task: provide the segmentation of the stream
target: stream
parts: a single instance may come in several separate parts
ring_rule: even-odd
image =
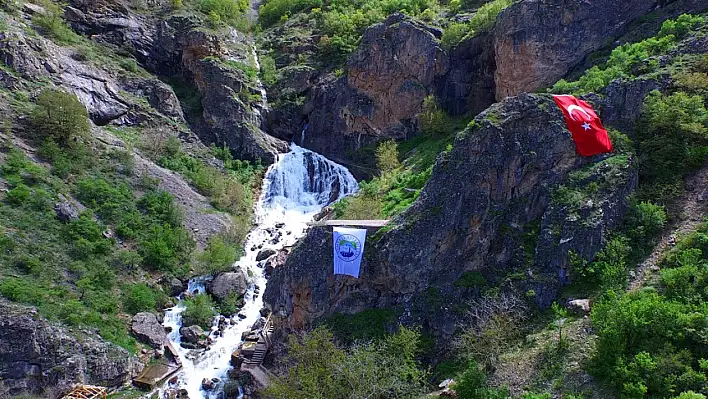
[[[223,389],[230,367],[231,354],[241,345],[242,333],[249,330],[261,317],[260,310],[263,306],[262,294],[267,283],[264,273],[265,261],[256,262],[257,254],[263,249],[270,248],[277,251],[293,244],[305,233],[308,221],[325,206],[356,191],[358,187],[356,180],[346,168],[333,162],[318,154],[291,143],[290,152],[280,155],[277,162],[268,168],[262,186],[261,194],[255,208],[255,227],[246,238],[245,255],[233,266],[243,270],[249,278],[249,286],[244,298],[246,303],[240,312],[246,318],[227,317],[226,330],[217,338],[214,333],[218,330],[219,316],[215,317],[211,330],[206,332],[214,340],[207,350],[190,350],[182,347],[179,330],[182,326],[182,313],[185,309],[184,298],[186,294],[181,295],[175,307],[166,310],[163,325],[172,329],[168,337],[177,351],[184,368],[177,374],[177,383],[165,385],[160,393],[160,398],[164,397],[164,391],[168,388],[186,389],[190,399],[211,399],[224,398]],[[207,277],[198,277],[190,280],[186,293],[204,293]],[[217,379],[216,388],[210,391],[202,390],[202,379]]]

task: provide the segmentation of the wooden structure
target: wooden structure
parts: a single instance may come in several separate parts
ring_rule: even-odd
[[[63,399],[103,399],[107,398],[107,389],[103,387],[87,385],[81,385],[74,388],[71,392],[66,395],[61,398]]]
[[[354,226],[358,227],[379,228],[386,226],[389,222],[389,220],[326,220],[324,221],[314,222],[309,225],[316,226],[334,226],[339,227]]]
[[[166,340],[164,346],[165,352],[165,356],[145,367],[139,376],[133,379],[134,385],[146,389],[152,389],[156,386],[162,383],[175,374],[182,368],[182,365],[177,352],[169,340]]]
[[[269,315],[263,327],[260,331],[254,345],[248,338],[242,347],[242,351],[247,352],[252,352],[252,355],[244,360],[241,367],[244,368],[255,368],[261,365],[272,343],[271,337],[274,330],[271,319],[271,315]]]

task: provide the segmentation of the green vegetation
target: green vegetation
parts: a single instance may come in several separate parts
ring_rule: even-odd
[[[295,14],[307,12],[306,18],[316,24],[317,29],[321,35],[318,45],[322,58],[331,63],[342,64],[346,57],[357,45],[363,32],[368,26],[381,21],[394,12],[402,11],[410,15],[417,16],[428,10],[437,10],[439,6],[434,0],[386,0],[382,1],[360,0],[341,0],[324,2],[320,0],[268,0],[260,7],[259,20],[263,27],[268,27],[278,23],[286,21]]]
[[[90,124],[87,111],[74,95],[54,89],[44,89],[36,99],[36,106],[30,117],[37,139],[50,138],[63,147],[72,147],[74,143],[87,138],[90,134]]]
[[[630,78],[656,71],[659,66],[657,56],[664,54],[689,32],[706,24],[705,17],[684,14],[675,20],[670,20],[665,22],[657,36],[645,40],[637,43],[631,43],[615,48],[606,62],[591,68],[578,80],[574,82],[568,82],[562,79],[553,86],[552,93],[567,93],[578,94],[601,91],[612,81],[619,78]]]
[[[379,143],[375,152],[379,175],[368,181],[361,182],[359,191],[355,196],[347,197],[333,205],[335,217],[339,219],[379,219],[383,217],[390,218],[404,211],[418,198],[423,187],[430,177],[435,160],[440,153],[449,150],[456,133],[466,125],[465,117],[453,118],[436,109],[439,115],[423,126],[422,134],[413,139],[396,144],[391,140]],[[434,99],[425,102],[437,106]],[[404,154],[402,163],[400,154]]]
[[[306,333],[299,337],[291,336],[287,346],[287,355],[284,364],[292,366],[284,368],[282,377],[274,379],[264,393],[267,398],[295,399],[304,398],[334,398],[363,397],[375,399],[392,398],[416,398],[423,394],[426,374],[420,370],[415,360],[420,340],[419,333],[401,327],[399,331],[382,339],[355,345],[348,349],[341,349],[337,344],[331,332],[323,326],[310,333]]]
[[[703,334],[708,313],[705,305],[708,259],[708,225],[704,224],[695,232],[683,238],[666,256],[662,263],[661,279],[656,290],[652,288],[625,294],[610,289],[593,308],[592,318],[599,337],[597,353],[594,360],[594,372],[608,381],[625,397],[674,397],[681,393],[704,392],[708,384],[708,364],[705,359],[706,346]]]
[[[338,341],[346,344],[350,344],[357,341],[367,341],[384,338],[387,335],[390,328],[395,325],[397,315],[395,311],[391,309],[382,309],[372,308],[352,315],[348,315],[337,313],[326,319],[325,324],[334,335]]]
[[[209,274],[214,275],[230,269],[237,259],[241,249],[229,244],[221,235],[215,235],[210,238],[207,246],[201,253],[196,256],[199,263],[201,274]]]
[[[206,294],[199,294],[186,300],[186,308],[183,314],[183,325],[185,326],[198,325],[206,330],[211,327],[212,321],[216,314],[214,304],[210,296]]]
[[[441,42],[444,47],[449,49],[455,46],[468,37],[474,36],[480,33],[490,30],[493,26],[500,12],[515,2],[513,0],[492,0],[481,6],[473,15],[467,23],[458,23],[452,22],[444,31]]]
[[[458,383],[454,384],[454,389],[458,396],[465,399],[505,399],[509,397],[509,393],[507,389],[503,388],[491,388],[487,386],[487,377],[485,372],[478,366],[476,362],[471,361],[467,369],[461,375]]]
[[[38,27],[46,35],[50,37],[60,44],[68,45],[77,44],[81,41],[81,37],[73,31],[63,19],[63,7],[51,0],[42,0],[37,1],[44,9],[45,13],[35,13],[32,18],[32,23]]]

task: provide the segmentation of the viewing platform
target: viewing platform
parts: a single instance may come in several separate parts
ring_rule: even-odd
[[[314,226],[324,226],[345,227],[350,226],[355,227],[376,228],[380,228],[386,226],[391,220],[325,220],[323,221],[318,221],[309,223],[309,225]]]

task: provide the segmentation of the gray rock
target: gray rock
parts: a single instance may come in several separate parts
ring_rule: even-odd
[[[267,259],[276,253],[275,249],[267,248],[262,250],[257,254],[256,259],[259,262]]]
[[[66,201],[55,204],[54,210],[59,220],[64,223],[69,223],[72,221],[79,219],[79,211],[70,201]]]
[[[161,282],[161,284],[169,295],[175,297],[179,295],[185,291],[187,287],[182,281],[174,277],[170,278],[165,276]]]
[[[94,334],[89,334],[78,331],[70,331],[63,327],[49,322],[38,314],[33,308],[16,305],[0,300],[0,378],[11,397],[26,391],[44,397],[43,390],[64,389],[76,383],[81,383],[113,387],[118,387],[128,382],[142,370],[142,364],[138,358],[132,355],[125,350],[99,338]]]
[[[576,299],[568,302],[566,308],[570,311],[578,315],[582,316],[590,314],[591,306],[589,299]]]
[[[246,292],[248,286],[245,274],[239,267],[235,271],[222,273],[208,283],[206,288],[208,293],[209,293],[218,301],[222,301],[234,293],[238,297],[243,296]]]
[[[182,341],[188,343],[192,344],[196,344],[204,337],[204,332],[200,326],[196,325],[185,327],[180,328],[180,334],[182,338]]]
[[[147,312],[143,312],[135,315],[132,320],[131,325],[131,330],[134,336],[139,340],[155,348],[162,348],[167,336],[163,327],[154,314]]]

